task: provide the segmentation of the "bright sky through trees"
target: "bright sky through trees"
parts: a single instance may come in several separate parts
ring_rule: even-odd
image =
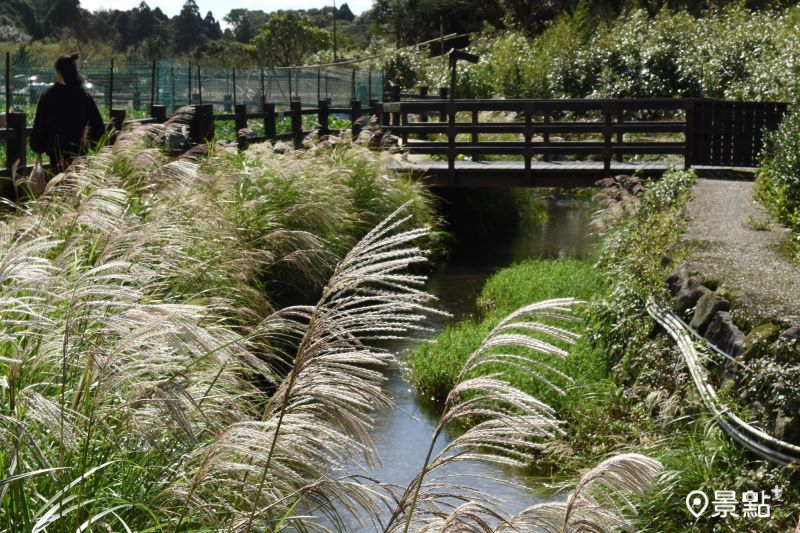
[[[321,8],[333,3],[329,0],[271,0],[267,2],[263,0],[195,0],[201,12],[204,16],[208,11],[212,12],[215,18],[224,24],[223,18],[231,9],[242,8],[256,10],[273,11],[283,9],[300,9]],[[139,5],[141,0],[80,0],[81,7],[93,11],[100,9],[112,9],[127,10]],[[185,0],[149,0],[148,5],[152,8],[159,7],[168,16],[174,16],[180,12]],[[370,8],[373,0],[350,0],[346,2],[354,13],[358,14]],[[337,0],[337,6],[343,4],[346,0]]]

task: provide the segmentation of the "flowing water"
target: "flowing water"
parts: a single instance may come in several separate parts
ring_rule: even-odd
[[[455,322],[476,314],[475,300],[487,278],[496,271],[515,262],[532,258],[587,257],[591,252],[593,242],[589,222],[594,207],[589,201],[552,199],[545,204],[547,215],[542,223],[529,226],[506,238],[493,238],[477,245],[457,250],[445,266],[429,278],[428,290],[439,298],[439,307],[451,313]],[[385,388],[396,404],[395,408],[377,414],[375,427],[371,433],[382,464],[369,472],[369,476],[380,481],[405,486],[422,467],[440,412],[436,405],[419,397],[409,384],[407,369],[401,364],[389,372]],[[464,485],[500,500],[499,507],[505,515],[514,513],[541,501],[552,501],[555,497],[548,493],[541,483],[527,478],[519,470],[492,465],[463,463],[451,466],[437,474],[453,476],[453,484]],[[437,451],[453,439],[451,434],[439,437]],[[445,326],[445,318],[429,324],[438,332]],[[375,528],[362,528],[350,523],[352,530],[370,531]],[[401,353],[400,360],[404,360],[408,353]]]

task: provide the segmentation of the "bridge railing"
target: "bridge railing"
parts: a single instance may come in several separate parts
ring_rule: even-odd
[[[682,155],[684,165],[755,166],[761,149],[763,129],[775,129],[786,111],[786,103],[732,102],[704,99],[638,98],[634,99],[584,99],[428,100],[389,102],[382,103],[382,126],[402,138],[404,147],[412,153],[446,156],[449,169],[454,170],[457,156],[514,155],[522,158],[526,170],[530,170],[532,161],[539,156],[545,161],[558,157],[602,159],[604,171],[610,172],[613,160],[622,161],[626,155],[647,156]],[[433,116],[440,116],[438,123],[428,121]]]

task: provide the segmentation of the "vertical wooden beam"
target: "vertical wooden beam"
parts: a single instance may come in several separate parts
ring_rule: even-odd
[[[189,63],[188,66],[188,78],[187,76],[188,84],[188,105],[192,105],[192,72],[191,63]]]
[[[110,111],[111,126],[113,127],[116,132],[120,132],[122,129],[124,124],[126,113],[126,109],[113,109],[113,107]],[[116,135],[113,136],[116,137]]]
[[[684,124],[684,168],[689,169],[693,165],[696,142],[696,133],[697,127],[695,109],[696,99],[685,99],[684,104],[685,117]]]
[[[398,84],[391,87],[391,101],[396,102],[400,102],[401,98],[401,88]],[[392,125],[400,125],[400,112],[396,112],[392,114]]]
[[[330,135],[329,125],[329,121],[330,111],[329,113],[330,103],[326,100],[318,100],[318,114],[319,132],[320,136]]]
[[[351,100],[355,100],[357,95],[356,94],[356,69],[352,69],[351,76]]]
[[[232,76],[233,94],[233,98],[234,110],[238,104],[237,93],[237,88],[236,69],[234,66],[232,69]]]
[[[613,153],[613,115],[615,110],[615,106],[613,102],[607,101],[602,104],[602,112],[605,118],[605,124],[603,132],[604,136],[603,160],[604,166],[603,172],[605,177],[611,175],[611,161]]]
[[[20,169],[26,166],[27,145],[26,130],[26,117],[25,113],[17,112],[9,112],[6,116],[6,128],[14,131],[14,137],[6,140],[6,168],[10,170],[17,161]]]
[[[200,144],[208,142],[214,138],[215,130],[213,106],[209,104],[198,104],[194,106],[194,113],[189,128],[190,141],[196,144]]]
[[[439,87],[439,99],[444,101],[448,99],[449,92],[447,87]],[[447,115],[446,106],[442,105],[440,109],[439,118],[439,122],[447,122]]]
[[[447,151],[448,163],[448,182],[449,186],[455,186],[456,180],[455,170],[456,150],[456,126],[457,104],[452,100],[447,103],[448,125],[447,136],[448,134],[448,147]]]
[[[545,129],[543,133],[543,144],[545,148],[549,148],[550,144],[550,134],[549,130]],[[543,119],[545,127],[549,126],[551,123],[551,111],[545,111]],[[551,158],[550,154],[547,152],[543,155],[543,159],[545,162],[549,162]]]
[[[265,135],[266,139],[275,139],[277,132],[276,116],[275,107],[275,103],[263,101],[262,106],[264,126]]]
[[[618,130],[616,137],[617,146],[622,147],[624,140],[624,134],[622,130]],[[617,123],[620,125],[624,124],[624,109],[619,109],[616,114],[617,116]],[[619,163],[623,161],[623,153],[616,153],[616,159]]]
[[[351,102],[351,132],[353,139],[357,138],[363,126],[358,122],[361,116],[361,102],[357,99],[353,99]]]
[[[524,167],[527,181],[529,186],[533,186],[532,161],[533,150],[532,149],[533,125],[533,119],[534,108],[533,104],[526,104],[523,110],[525,118],[524,138],[525,144],[523,156],[524,156]],[[472,117],[475,118],[475,112]]]
[[[292,101],[290,104],[290,110],[292,134],[295,147],[298,148],[302,145],[302,139],[303,135],[302,128],[302,115],[301,113],[302,105],[300,101]]]
[[[321,69],[319,66],[317,69],[317,102],[321,101]]]
[[[156,123],[164,123],[166,120],[166,106],[162,105],[153,105],[151,107],[150,114]]]
[[[248,126],[246,104],[237,104],[234,106],[236,139],[239,150],[243,150],[247,149],[249,142],[248,135],[241,130],[246,130],[247,126]]]

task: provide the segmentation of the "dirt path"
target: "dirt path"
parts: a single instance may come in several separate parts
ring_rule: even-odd
[[[735,308],[744,312],[747,317],[758,321],[775,318],[794,323],[800,322],[800,265],[793,262],[780,252],[780,247],[787,237],[788,229],[782,227],[769,217],[761,205],[753,200],[753,183],[748,181],[731,181],[699,179],[693,189],[693,199],[687,206],[687,214],[690,220],[684,239],[690,243],[689,270],[705,280],[712,280],[729,289],[735,300]],[[769,219],[769,229],[759,230],[752,228],[763,225]]]

